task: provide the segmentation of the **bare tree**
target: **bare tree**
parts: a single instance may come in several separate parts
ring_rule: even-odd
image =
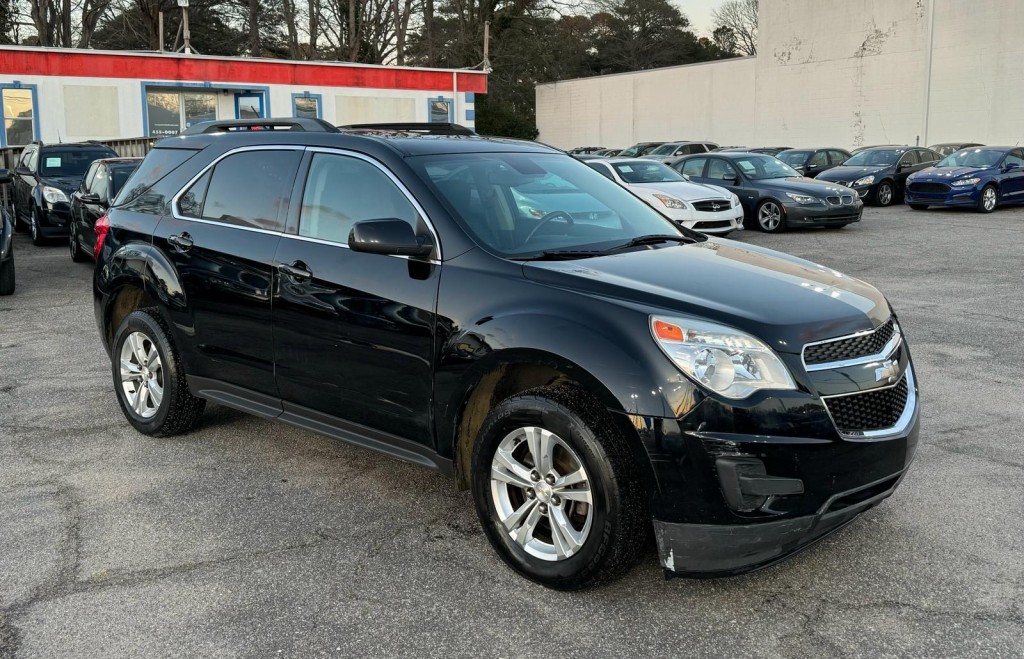
[[[756,55],[757,50],[758,18],[758,0],[728,0],[711,14],[715,24],[716,37],[724,37],[726,33],[718,31],[725,27],[731,32],[735,43],[736,50],[745,55]]]

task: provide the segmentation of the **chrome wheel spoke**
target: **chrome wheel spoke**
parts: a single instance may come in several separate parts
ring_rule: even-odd
[[[554,543],[557,552],[560,558],[564,558],[572,555],[583,545],[583,535],[574,528],[562,509],[555,507],[551,509],[551,526]]]
[[[154,379],[150,379],[147,384],[147,387],[153,407],[159,407],[163,393],[163,387]]]
[[[533,459],[535,468],[542,476],[550,472],[553,466],[553,454],[555,443],[554,434],[541,428],[533,427],[525,429],[528,448]]]
[[[558,477],[552,487],[557,491],[570,486],[586,482],[587,478],[585,471],[581,468],[580,468],[563,476]]]
[[[513,531],[513,538],[520,546],[524,546],[533,538],[536,527],[542,516],[538,505],[531,501],[523,506],[530,505],[529,509],[524,520],[518,528]]]
[[[532,487],[529,476],[530,470],[525,466],[520,463],[507,451],[499,448],[492,463],[492,477],[521,488],[528,488]]]
[[[146,406],[146,400],[148,397],[148,391],[147,387],[144,383],[139,386],[135,393],[135,397],[132,403],[132,407],[135,412],[141,415],[144,411]]]
[[[592,504],[592,498],[590,489],[588,487],[584,489],[574,489],[556,490],[557,495],[563,499],[583,502],[588,504]]]
[[[121,359],[120,363],[122,382],[133,381],[141,378],[142,376],[140,368],[132,362],[124,359]]]

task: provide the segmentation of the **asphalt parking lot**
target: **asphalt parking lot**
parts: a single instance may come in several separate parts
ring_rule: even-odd
[[[121,416],[92,315],[91,266],[71,263],[66,246],[36,248],[21,234],[16,243],[18,291],[0,302],[0,659],[29,657],[508,656],[1024,656],[1024,415],[1022,312],[1024,297],[1024,209],[1002,209],[990,215],[945,211],[917,212],[901,207],[867,210],[862,223],[833,231],[811,230],[772,236],[746,231],[738,238],[803,256],[866,280],[883,289],[897,310],[912,347],[922,391],[922,441],[913,470],[893,497],[838,533],[783,564],[747,576],[706,581],[664,580],[652,548],[626,579],[596,590],[568,594],[549,591],[513,575],[492,552],[477,525],[470,496],[441,475],[313,434],[210,405],[199,430],[182,438],[155,440],[136,433]]]

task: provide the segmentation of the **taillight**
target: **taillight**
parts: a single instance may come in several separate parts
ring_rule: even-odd
[[[108,216],[104,215],[95,222],[94,231],[96,237],[94,251],[94,258],[97,260],[104,242],[109,232],[109,221]]]

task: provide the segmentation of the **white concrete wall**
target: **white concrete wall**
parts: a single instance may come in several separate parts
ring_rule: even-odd
[[[539,140],[562,148],[597,145],[624,148],[638,141],[655,140],[709,140],[722,143],[743,144],[754,139],[748,100],[754,92],[756,58],[745,58],[718,62],[669,68],[631,74],[621,74],[537,85],[537,120],[540,133]]]
[[[1024,0],[764,0],[760,5],[760,44],[757,58],[541,85],[537,87],[539,139],[563,147],[597,144],[620,147],[644,139],[706,139],[730,144],[851,147],[879,143],[933,143],[971,139],[990,144],[1013,144],[1024,137]]]

